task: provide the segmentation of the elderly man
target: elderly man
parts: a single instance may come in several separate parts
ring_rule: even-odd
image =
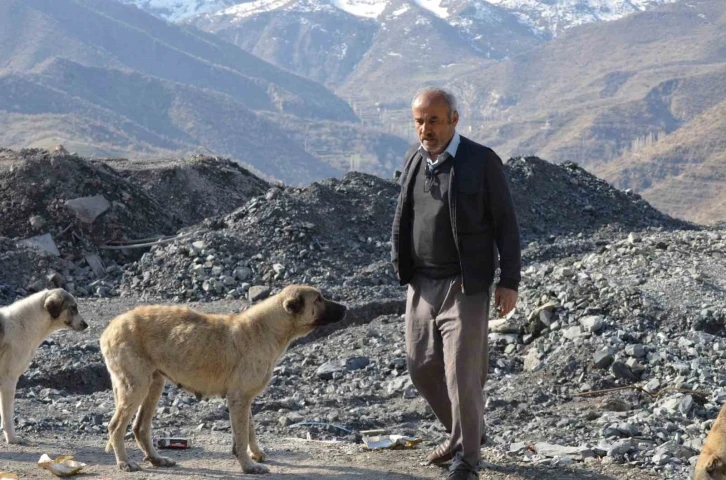
[[[420,143],[408,151],[400,180],[401,192],[395,215],[392,236],[392,262],[402,285],[409,284],[405,319],[408,367],[413,383],[450,434],[450,439],[437,447],[429,456],[429,462],[438,464],[453,460],[448,478],[458,480],[476,479],[481,445],[486,438],[483,429],[483,390],[488,368],[488,324],[489,294],[498,262],[501,272],[494,299],[498,311],[504,315],[515,307],[521,267],[519,227],[501,160],[492,150],[458,134],[455,129],[459,119],[454,96],[444,90],[429,88],[417,94],[412,103],[413,118]]]

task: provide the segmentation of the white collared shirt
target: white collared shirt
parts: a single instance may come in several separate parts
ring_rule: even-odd
[[[435,162],[431,160],[430,154],[421,143],[420,150],[425,159],[426,158],[428,167],[433,170],[451,156],[450,157],[455,157],[458,147],[460,143],[460,135],[456,131],[445,151],[439,154]],[[449,154],[450,155],[443,155],[444,152]]]

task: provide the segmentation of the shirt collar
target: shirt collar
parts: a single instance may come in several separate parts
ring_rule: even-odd
[[[439,155],[436,162],[432,161],[429,153],[424,147],[421,143],[420,150],[426,160],[429,166],[433,167],[437,166],[444,161],[450,157],[455,157],[460,143],[460,135],[456,131],[444,152]],[[448,153],[448,155],[444,155],[444,153]]]

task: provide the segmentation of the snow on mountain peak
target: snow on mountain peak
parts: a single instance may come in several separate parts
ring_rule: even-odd
[[[232,16],[240,19],[272,11],[307,12],[338,10],[360,18],[378,19],[392,3],[395,9],[394,17],[412,8],[423,9],[453,24],[462,23],[456,14],[462,4],[460,0],[121,0],[126,3],[134,4],[170,21],[178,21],[202,14]],[[470,3],[477,11],[488,12],[493,8],[498,8],[515,16],[520,22],[539,34],[555,35],[569,28],[591,22],[615,20],[624,16],[678,0],[477,0]]]
[[[372,18],[377,18],[385,9],[388,3],[388,0],[331,0],[331,3],[336,7],[346,12],[359,17]]]

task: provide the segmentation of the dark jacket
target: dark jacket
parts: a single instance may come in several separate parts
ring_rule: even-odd
[[[501,160],[494,151],[462,136],[451,171],[449,190],[449,205],[454,239],[457,246],[462,275],[462,288],[465,294],[472,295],[489,290],[493,281],[497,264],[501,267],[499,286],[517,290],[521,277],[521,254],[519,228],[513,203]],[[418,163],[425,162],[416,145],[407,152],[403,171],[399,179],[401,190],[395,214],[392,231],[392,262],[401,285],[408,284],[413,276],[411,198],[412,172],[416,172]]]

